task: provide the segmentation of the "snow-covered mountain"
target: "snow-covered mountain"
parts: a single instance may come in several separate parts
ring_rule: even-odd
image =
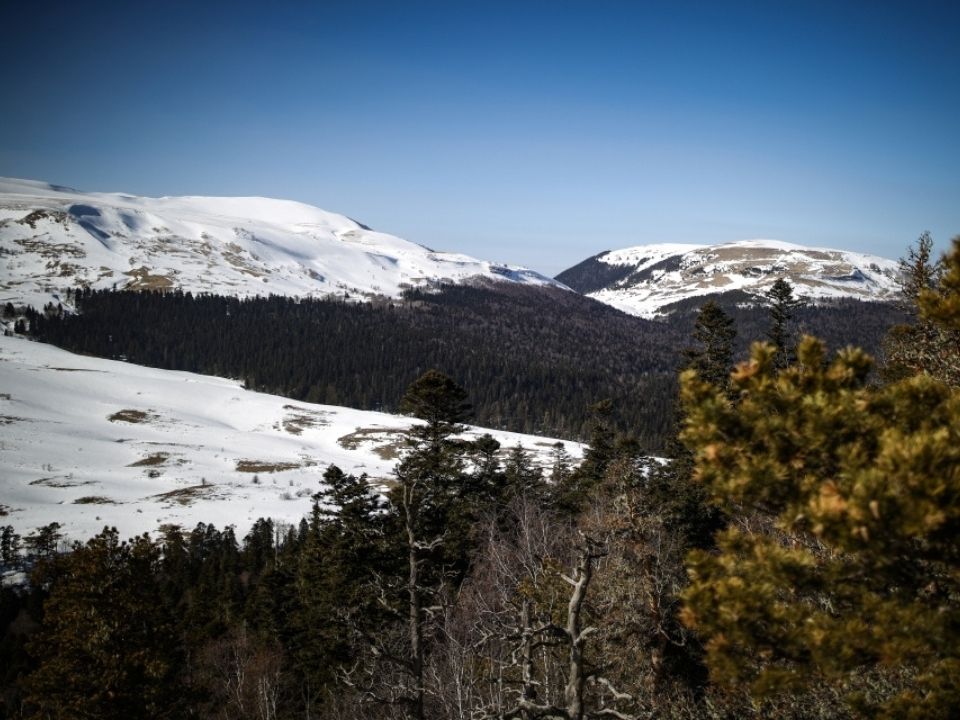
[[[754,295],[762,294],[779,278],[784,277],[794,286],[795,294],[813,301],[831,298],[855,298],[878,301],[893,300],[898,294],[898,262],[877,256],[826,248],[807,247],[774,240],[746,240],[718,245],[671,244],[646,245],[605,252],[588,259],[558,275],[557,279],[575,290],[634,315],[652,317],[669,311],[667,306],[690,298],[738,290]]]
[[[222,526],[233,524],[242,536],[259,516],[295,523],[311,509],[311,495],[320,489],[323,473],[332,462],[348,473],[366,473],[375,484],[388,483],[401,448],[400,433],[416,421],[406,417],[313,404],[247,391],[235,381],[76,355],[46,344],[0,335],[0,525],[12,525],[21,536],[51,522],[60,522],[68,538],[87,539],[107,525],[116,526],[124,537],[153,530],[168,522],[190,528],[200,521]],[[505,452],[520,442],[541,465],[547,465],[554,439],[490,430]],[[563,444],[574,459],[582,457],[582,446],[571,441]],[[470,427],[466,435],[476,437],[487,430]]]
[[[41,182],[0,178],[0,302],[26,303],[37,306],[59,298],[65,288],[85,285],[94,288],[179,288],[190,291],[245,296],[263,295],[312,296],[344,295],[396,297],[406,288],[481,278],[539,285],[560,283],[527,269],[480,260],[461,254],[434,251],[417,244],[370,229],[346,217],[298,202],[254,197],[176,197],[150,198],[119,194],[82,192]]]

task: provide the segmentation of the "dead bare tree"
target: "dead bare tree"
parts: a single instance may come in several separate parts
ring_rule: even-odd
[[[586,720],[590,718],[632,718],[628,713],[616,709],[631,697],[614,689],[613,683],[600,677],[591,656],[591,640],[599,629],[589,618],[589,596],[597,565],[607,549],[544,511],[536,501],[521,496],[510,504],[512,534],[506,536],[495,521],[490,522],[481,557],[448,618],[443,652],[432,659],[444,658],[443,668],[433,663],[436,679],[430,690],[445,700],[446,717],[492,720],[555,718],[566,720]]]
[[[216,716],[227,718],[249,718],[253,720],[276,720],[281,700],[283,677],[282,654],[278,646],[272,643],[257,643],[242,627],[237,633],[213,642],[205,650],[201,661],[206,670],[210,689],[217,702]]]

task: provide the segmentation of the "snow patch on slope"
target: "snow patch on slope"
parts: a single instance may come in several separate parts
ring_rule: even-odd
[[[68,539],[87,539],[107,525],[116,526],[124,537],[155,530],[167,522],[190,528],[202,521],[222,527],[232,523],[242,537],[256,519],[264,516],[296,524],[309,511],[312,497],[321,487],[323,471],[332,463],[349,473],[366,473],[374,484],[389,483],[401,446],[400,433],[416,421],[406,417],[307,403],[245,390],[236,381],[76,355],[52,346],[12,337],[0,337],[0,511],[0,525],[12,525],[22,535],[50,522],[60,522]],[[470,427],[468,438],[491,432],[505,451],[519,443],[545,465],[554,439]],[[580,443],[563,442],[573,458],[583,457]]]

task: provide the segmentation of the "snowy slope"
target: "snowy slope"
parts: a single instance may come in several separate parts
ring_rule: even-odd
[[[397,297],[404,288],[480,278],[534,284],[560,284],[531,270],[484,261],[456,253],[435,252],[414,243],[368,229],[349,218],[297,202],[254,197],[177,197],[149,198],[118,194],[81,192],[40,182],[0,178],[0,302],[26,303],[39,306],[62,295],[64,288],[85,285],[95,288],[179,288],[190,291],[245,296],[263,295],[312,296],[340,295]]]
[[[117,526],[123,536],[154,530],[166,522],[191,527],[201,521],[223,526],[232,523],[242,535],[259,516],[297,523],[307,512],[325,470],[331,462],[351,473],[367,473],[374,483],[389,482],[400,446],[399,432],[414,422],[409,418],[330,406],[314,405],[244,390],[235,381],[75,355],[51,346],[11,337],[0,337],[0,513],[0,525],[12,524],[21,535],[53,521],[62,523],[68,538],[86,539],[107,524]],[[505,451],[519,442],[545,464],[554,440],[490,430]],[[564,442],[571,455],[579,459],[583,449],[576,443]],[[472,427],[467,435],[476,436],[486,431]]]
[[[794,286],[795,294],[814,301],[832,298],[858,298],[864,300],[893,300],[898,294],[898,262],[881,257],[833,249],[807,247],[774,240],[747,240],[719,245],[664,244],[639,246],[607,252],[589,259],[557,276],[573,289],[632,314],[650,318],[662,313],[666,306],[689,298],[737,290],[756,295],[762,294],[779,278],[784,277]]]

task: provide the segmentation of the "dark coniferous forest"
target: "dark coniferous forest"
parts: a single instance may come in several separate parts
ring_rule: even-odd
[[[478,425],[573,439],[588,438],[591,406],[603,400],[612,400],[611,421],[618,432],[633,435],[647,452],[661,452],[674,425],[675,375],[702,299],[685,304],[666,320],[642,320],[571,292],[499,283],[485,287],[451,286],[440,292],[409,291],[402,301],[367,303],[331,300],[300,300],[276,296],[246,300],[176,292],[158,293],[78,291],[73,298],[78,314],[32,313],[27,324],[35,337],[73,351],[153,366],[243,379],[246,387],[307,401],[394,412],[405,387],[426,370],[436,367],[468,389]],[[799,308],[794,330],[814,333],[836,349],[850,343],[877,352],[879,339],[901,314],[889,305],[850,301]],[[743,359],[751,342],[766,337],[767,310],[745,303],[746,297],[725,296],[719,300],[739,325],[734,357]]]

